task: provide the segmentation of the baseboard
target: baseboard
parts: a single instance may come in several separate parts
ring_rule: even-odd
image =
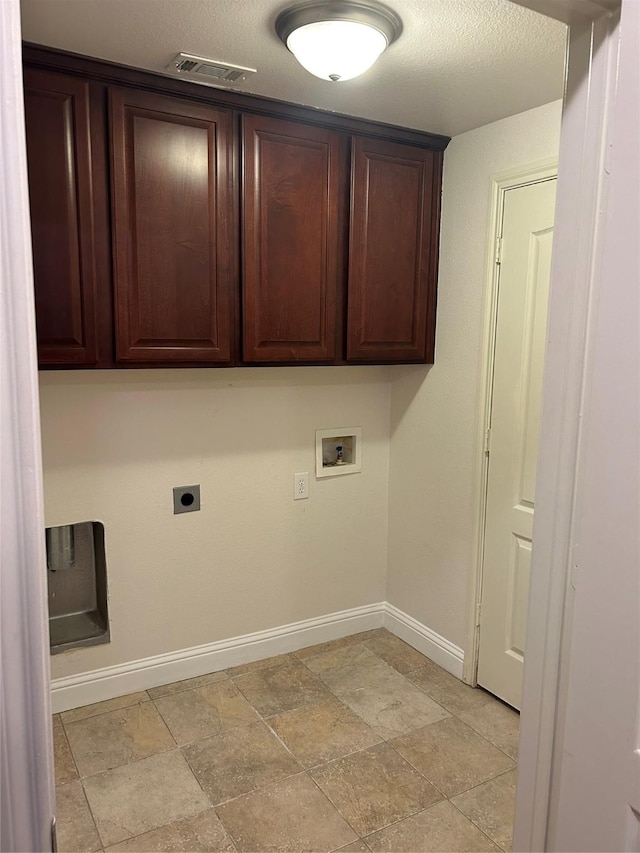
[[[241,664],[288,652],[382,626],[384,618],[385,602],[363,606],[258,632],[104,668],[52,680],[52,708],[54,713],[220,670]]]
[[[268,657],[289,652],[378,627],[384,626],[458,678],[462,677],[463,651],[387,602],[380,602],[237,637],[53,680],[51,685],[53,713],[57,713],[130,693],[197,676]]]
[[[457,678],[462,679],[463,671],[464,654],[463,650],[388,602],[385,604],[384,627],[416,649]]]

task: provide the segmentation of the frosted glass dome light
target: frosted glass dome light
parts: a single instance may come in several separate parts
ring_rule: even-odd
[[[287,41],[287,46],[304,68],[316,76],[326,80],[337,81],[349,80],[363,73],[371,67],[387,46],[387,40],[380,31],[369,26],[349,21],[323,21],[303,26],[293,31]]]
[[[401,32],[402,25],[397,15],[386,7],[373,3],[344,0],[324,0],[324,2],[313,2],[294,7],[282,13],[276,21],[277,34],[305,69],[319,78],[334,82],[348,80],[360,75],[370,68],[382,53]]]

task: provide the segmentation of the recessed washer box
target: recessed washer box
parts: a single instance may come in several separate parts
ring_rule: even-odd
[[[362,467],[361,458],[361,427],[344,427],[320,430],[316,430],[316,477],[321,478],[337,476],[346,474],[359,473]]]
[[[105,551],[105,533],[103,523],[96,521],[87,521],[46,528],[46,539],[50,648],[52,654],[79,647],[110,642],[108,609],[107,574]]]

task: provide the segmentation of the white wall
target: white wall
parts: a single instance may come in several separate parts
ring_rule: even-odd
[[[390,369],[366,368],[217,369],[54,372],[40,373],[47,526],[89,519],[103,520],[106,530],[112,643],[68,652],[51,658],[55,678],[232,637],[385,599],[390,395]],[[315,481],[315,428],[362,426],[363,473]],[[172,486],[201,483],[202,509],[199,513],[172,515]],[[293,502],[293,474],[304,470],[310,473],[310,500]]]
[[[555,102],[454,137],[445,153],[436,350],[436,363],[434,367],[396,368],[392,386],[388,601],[455,644],[464,648],[470,565],[474,559],[474,526],[477,516],[478,484],[476,480],[478,455],[482,450],[478,442],[482,347],[492,177],[499,172],[558,155],[561,103]]]

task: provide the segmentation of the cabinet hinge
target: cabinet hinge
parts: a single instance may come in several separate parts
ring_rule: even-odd
[[[482,606],[480,602],[479,601],[476,605],[476,619],[475,621],[476,627],[480,627],[481,621],[481,610]]]
[[[496,241],[495,258],[495,263],[500,266],[502,259],[502,237],[497,237]]]
[[[487,428],[485,435],[484,452],[488,455],[490,454],[491,436],[491,429]]]

